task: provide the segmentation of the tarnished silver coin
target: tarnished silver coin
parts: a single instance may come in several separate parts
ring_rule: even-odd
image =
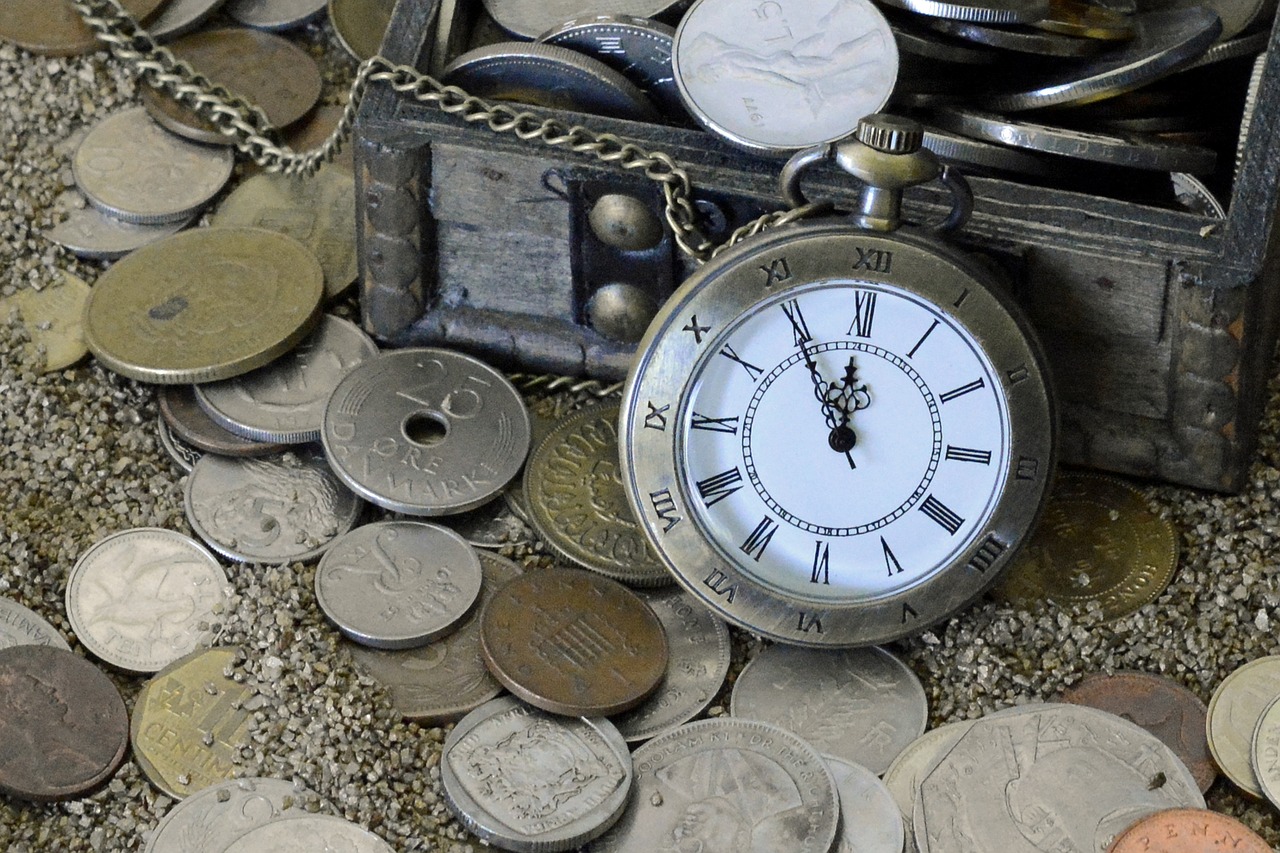
[[[161,387],[157,399],[161,417],[170,428],[174,437],[201,451],[236,457],[272,455],[288,450],[290,445],[279,442],[259,442],[230,432],[215,422],[197,402],[193,385],[173,385]]]
[[[486,552],[479,552],[483,579],[479,601],[456,631],[428,645],[414,649],[386,651],[351,643],[347,646],[358,669],[387,689],[394,707],[404,718],[428,725],[442,725],[453,722],[502,693],[503,687],[489,672],[481,652],[480,615],[484,606],[498,588],[522,573],[522,568],[511,560]]]
[[[233,560],[276,564],[314,559],[324,553],[338,537],[353,527],[364,504],[334,477],[320,454],[305,451],[260,458],[232,458],[209,454],[199,459],[187,480],[184,498],[187,518],[194,531],[216,551]]]
[[[1204,800],[1191,773],[1170,749],[1139,726],[1114,715],[1084,706],[1046,704],[1020,707],[1016,712],[990,716],[976,721],[922,781],[913,816],[915,839],[921,853],[941,853],[957,849],[1029,853],[1046,850],[1102,851],[1136,820],[1158,811],[1179,807],[1204,808]]]
[[[951,108],[935,112],[930,120],[946,129],[982,140],[1079,159],[1133,168],[1159,171],[1203,173],[1211,171],[1217,154],[1209,148],[1165,141],[1155,136],[1132,133],[1097,133],[1047,125],[1016,119],[978,110]]]
[[[534,538],[531,529],[511,508],[505,499],[495,498],[480,507],[461,513],[442,517],[441,522],[464,537],[470,544],[478,548],[497,549],[512,546],[529,544]]]
[[[822,752],[857,763],[881,775],[901,751],[923,733],[927,720],[927,700],[919,679],[899,658],[876,646],[848,649],[812,649],[777,644],[764,649],[740,672],[731,695],[730,712],[734,717],[766,721],[798,734]]]
[[[888,5],[930,17],[972,22],[1003,25],[1032,23],[1045,17],[1050,11],[1050,0],[884,0]]]
[[[174,805],[157,825],[144,849],[144,853],[221,853],[233,842],[266,823],[310,817],[320,810],[329,811],[329,805],[317,795],[299,783],[270,778],[246,777],[224,782],[202,789]]]
[[[659,591],[638,591],[638,595],[651,607],[666,633],[669,655],[666,672],[655,693],[638,706],[611,719],[628,742],[637,742],[661,735],[701,713],[712,701],[723,685],[729,669],[731,657],[730,635],[724,622],[698,601],[678,588]]]
[[[181,533],[157,528],[138,528],[111,534],[80,555],[68,578],[66,598],[68,620],[81,643],[98,658],[115,667],[134,673],[154,673],[199,648],[213,643],[221,629],[222,611],[227,599],[228,579],[220,564],[202,545]]]
[[[296,444],[320,440],[325,405],[331,393],[345,375],[358,365],[378,354],[378,348],[371,338],[352,322],[332,315],[325,315],[313,333],[294,349],[267,365],[231,379],[197,385],[194,390],[198,403],[217,424],[231,432],[256,441]]]
[[[567,48],[541,43],[499,42],[470,50],[451,61],[443,70],[442,82],[457,86],[476,96],[639,121],[656,121],[659,117],[653,105],[641,90],[624,76],[598,60]]]
[[[380,649],[404,649],[422,646],[453,631],[469,613],[478,598],[482,582],[481,562],[477,551],[458,534],[440,526],[414,521],[384,521],[360,527],[341,536],[320,560],[315,579],[315,592],[321,610],[347,636],[358,643]]]
[[[1265,795],[1252,762],[1253,737],[1259,720],[1266,709],[1280,694],[1280,656],[1274,655],[1256,659],[1240,667],[1227,676],[1214,692],[1209,703],[1206,731],[1210,753],[1221,770],[1238,789],[1255,798],[1262,799]]]
[[[146,28],[153,38],[161,42],[178,37],[194,30],[214,15],[227,0],[167,0],[156,17],[147,23]]]
[[[484,0],[484,8],[499,26],[514,35],[531,40],[569,19],[603,15],[622,15],[651,18],[680,5],[684,0]]]
[[[161,444],[173,461],[186,472],[190,472],[203,453],[180,439],[173,435],[171,428],[163,416],[157,416],[157,432]]]
[[[344,853],[396,853],[393,847],[373,833],[355,824],[338,817],[322,815],[310,815],[286,821],[267,823],[245,834],[219,853],[318,853],[322,851],[340,851]]]
[[[617,14],[574,18],[549,30],[538,37],[539,42],[567,48],[596,58],[634,83],[648,96],[666,117],[675,118],[685,115],[685,108],[672,71],[672,49],[675,28],[644,18]]]
[[[905,829],[898,807],[884,782],[866,767],[824,754],[823,758],[834,777],[840,801],[841,829],[831,853],[902,853],[905,840]]]
[[[445,740],[440,768],[446,803],[461,823],[483,840],[502,849],[531,852],[571,850],[605,832],[621,815],[633,782],[632,762],[622,737],[607,719],[558,716],[534,709],[510,696],[490,701],[464,717]]]
[[[22,645],[32,645],[51,646],[70,651],[69,645],[56,628],[37,613],[13,600],[0,597],[0,648]]]
[[[190,220],[186,219],[164,224],[143,224],[124,221],[90,205],[82,208],[72,208],[64,220],[43,232],[46,237],[80,257],[109,260],[122,257],[132,251],[181,230]]]
[[[329,463],[340,479],[361,496],[386,509],[419,516],[444,515],[476,508],[498,494],[519,470],[529,449],[530,423],[521,395],[503,375],[476,358],[445,349],[411,348],[381,354],[352,370],[338,385],[325,408],[322,439]]]
[[[1194,213],[1205,216],[1220,219],[1226,219],[1226,209],[1204,182],[1192,175],[1182,172],[1174,172],[1169,175],[1175,199],[1181,206]]]
[[[685,724],[640,746],[632,756],[636,780],[631,805],[612,831],[588,847],[591,853],[652,853],[656,851],[698,851],[702,853],[742,853],[746,851],[785,851],[789,853],[829,853],[838,832],[839,802],[834,778],[821,756],[804,740],[769,723],[721,717]]]
[[[994,89],[977,99],[992,109],[1018,111],[1058,105],[1087,103],[1133,90],[1190,64],[1206,52],[1222,32],[1222,25],[1216,13],[1199,5],[1183,9],[1160,9],[1132,16],[1135,35],[1121,47],[1067,68],[1053,70],[1025,81],[1020,79],[1012,89]]]
[[[235,158],[230,150],[193,143],[166,131],[153,121],[140,106],[116,114],[98,123],[85,138],[74,155],[72,165],[76,184],[94,206],[111,215],[128,222],[158,224],[187,221],[219,192],[231,176]]]
[[[697,0],[683,16],[674,38],[673,65],[676,80],[689,112],[703,126],[731,143],[756,152],[781,154],[844,137],[855,131],[859,119],[882,108],[892,92],[898,69],[898,52],[890,25],[870,0],[776,0],[762,5],[754,0]]]
[[[1258,784],[1269,802],[1275,805],[1280,802],[1280,694],[1268,704],[1259,718],[1252,737],[1251,754],[1252,764]]]
[[[317,18],[325,11],[327,0],[228,0],[223,11],[232,19],[245,26],[263,30],[276,31],[291,29],[305,24]]]

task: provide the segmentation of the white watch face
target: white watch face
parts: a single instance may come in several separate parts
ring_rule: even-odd
[[[871,600],[910,588],[950,565],[983,529],[998,502],[1010,463],[1010,417],[1000,376],[969,332],[939,307],[893,285],[847,279],[814,282],[761,302],[716,336],[695,365],[676,419],[676,470],[684,500],[696,524],[725,559],[762,584],[787,595],[817,601]]]

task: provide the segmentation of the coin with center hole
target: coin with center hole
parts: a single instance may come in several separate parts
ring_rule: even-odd
[[[410,515],[433,516],[460,512],[480,506],[499,493],[518,472],[528,451],[531,424],[520,394],[502,374],[474,357],[441,348],[413,348],[384,353],[359,365],[341,380],[324,409],[322,440],[331,468],[353,491],[380,507]]]
[[[481,634],[483,654],[491,672],[508,690],[536,707],[561,715],[608,716],[636,706],[655,690],[665,671],[668,657],[668,643],[660,621],[643,600],[620,583],[583,570],[556,567],[526,573],[500,588],[482,613]]]
[[[21,645],[0,649],[0,791],[23,800],[50,801],[74,799],[89,793],[111,777],[128,750],[128,713],[120,693],[105,673],[75,653],[51,646]]]

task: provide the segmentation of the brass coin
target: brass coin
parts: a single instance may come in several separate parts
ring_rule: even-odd
[[[99,42],[72,5],[71,0],[5,0],[0,5],[0,41],[7,41],[37,54],[60,56],[71,56],[90,52],[99,47]],[[157,12],[166,0],[120,0],[122,7],[136,20],[144,22]]]
[[[1100,709],[1132,721],[1149,732],[1171,749],[1180,758],[1190,771],[1202,793],[1207,792],[1217,776],[1217,768],[1209,751],[1206,734],[1207,707],[1197,696],[1185,687],[1165,677],[1139,672],[1123,672],[1110,675],[1097,674],[1089,676],[1063,693],[1060,701]]]
[[[1098,475],[1067,473],[1059,475],[1039,523],[1022,553],[1015,559],[997,590],[999,595],[1012,603],[1029,604],[1045,600],[1062,607],[1083,612],[1090,603],[1097,603],[1105,620],[1119,619],[1155,599],[1169,583],[1178,559],[1177,539],[1172,524],[1151,511],[1142,493],[1117,479]]]
[[[655,690],[666,669],[669,647],[660,621],[644,601],[620,583],[587,571],[558,567],[529,572],[507,583],[494,594],[481,615],[481,645],[486,664],[498,681],[529,704],[552,713],[582,716],[608,716],[634,707]]]
[[[1108,41],[1124,41],[1134,37],[1136,30],[1129,16],[1085,0],[1051,0],[1048,13],[1042,20],[1029,24],[1034,28],[1047,32],[1081,38]]]
[[[1108,849],[1108,853],[1226,853],[1269,853],[1272,849],[1265,840],[1235,818],[1213,811],[1197,809],[1170,809],[1149,815],[1139,820],[1116,838]]]
[[[242,774],[244,767],[233,762],[236,755],[247,744],[252,714],[246,703],[257,694],[252,687],[227,675],[239,652],[234,648],[217,647],[190,654],[162,670],[144,685],[137,698],[130,727],[134,758],[150,782],[165,794],[179,800],[202,789]]]
[[[22,645],[0,649],[0,791],[20,799],[40,801],[66,800],[83,796],[109,779],[121,763],[128,747],[128,715],[123,699],[111,680],[93,664],[73,652],[49,646]]]
[[[329,16],[340,44],[357,60],[364,61],[378,53],[384,36],[391,19],[395,4],[394,0],[328,0]]]
[[[251,29],[222,29],[193,33],[166,45],[179,58],[213,81],[261,108],[274,127],[285,127],[299,120],[314,108],[320,97],[322,78],[316,62],[302,48],[279,36]],[[216,126],[169,95],[149,87],[142,87],[140,92],[142,103],[157,122],[175,133],[197,141],[214,144],[231,144],[233,139],[220,133]]]
[[[550,547],[570,561],[608,577],[639,586],[655,586],[672,582],[673,578],[651,549],[628,504],[620,475],[617,424],[619,409],[617,402],[583,408],[562,419],[535,449],[526,463],[523,484],[531,523]]]
[[[99,278],[86,305],[84,326],[87,347],[106,367],[135,380],[164,384],[181,384],[230,378],[270,362],[305,338],[320,319],[324,275],[314,255],[297,241],[282,234],[254,228],[203,228],[180,233],[139,249],[118,262]]]
[[[91,292],[88,284],[76,276],[63,272],[60,281],[41,290],[27,289],[19,291],[10,298],[19,309],[24,327],[32,340],[24,350],[24,362],[32,365],[42,372],[58,371],[73,365],[82,359],[87,353],[82,324],[84,306]],[[0,306],[0,318],[7,317],[7,312]]]

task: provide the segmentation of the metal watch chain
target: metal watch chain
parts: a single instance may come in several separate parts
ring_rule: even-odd
[[[213,123],[221,133],[234,138],[236,147],[265,170],[297,176],[310,175],[335,156],[349,135],[364,91],[371,82],[387,84],[395,91],[471,123],[482,123],[495,133],[511,133],[524,140],[582,153],[629,170],[641,170],[646,177],[662,185],[665,201],[665,218],[680,249],[701,264],[725,248],[754,233],[828,210],[826,204],[812,204],[767,214],[736,230],[723,245],[715,247],[700,228],[689,173],[664,151],[649,152],[611,133],[602,133],[475,97],[455,86],[448,86],[415,69],[375,56],[362,63],[351,86],[348,101],[336,128],[320,146],[301,154],[279,143],[276,131],[260,108],[212,81],[159,45],[116,0],[72,0],[73,6],[96,35],[118,59],[132,66],[144,83],[165,92]]]

